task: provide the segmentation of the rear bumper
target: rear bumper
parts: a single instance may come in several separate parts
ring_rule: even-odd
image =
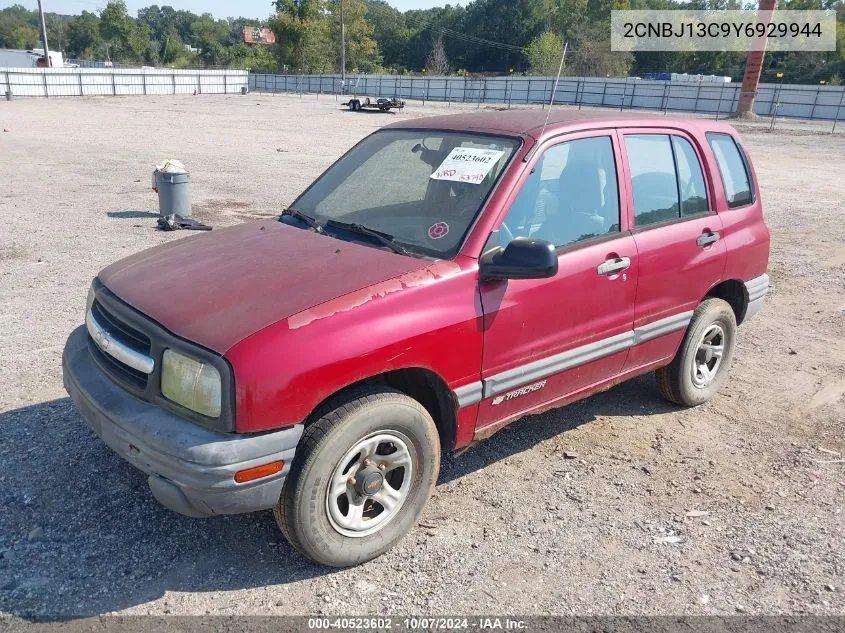
[[[762,308],[769,289],[769,277],[766,273],[745,283],[745,287],[748,298],[746,309],[742,320],[744,322],[755,316]]]
[[[277,502],[303,429],[301,424],[280,431],[257,435],[226,434],[208,430],[152,404],[136,399],[105,376],[91,360],[85,328],[80,326],[69,336],[63,355],[64,385],[86,423],[106,444],[128,462],[149,475],[148,482],[156,499],[171,510],[190,516],[208,516],[256,511],[273,507]],[[240,485],[234,481],[234,474],[240,470],[284,459],[284,469],[276,475]]]

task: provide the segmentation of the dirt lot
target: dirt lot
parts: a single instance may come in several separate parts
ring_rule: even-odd
[[[271,513],[206,520],[183,518],[155,503],[141,474],[122,462],[84,427],[61,387],[60,354],[66,335],[82,321],[87,286],[97,271],[117,258],[183,235],[154,231],[156,200],[148,184],[157,159],[178,157],[192,169],[196,217],[217,226],[274,215],[337,156],[362,136],[394,118],[442,113],[447,106],[412,106],[404,115],[354,114],[339,110],[333,98],[252,96],[18,101],[0,104],[0,182],[0,613],[34,616],[85,615],[119,611],[141,614],[465,613],[566,614],[845,613],[845,138],[824,126],[782,125],[777,133],[746,127],[744,133],[758,170],[773,238],[771,295],[763,314],[742,328],[730,384],[713,402],[694,410],[679,410],[660,401],[652,377],[644,377],[565,409],[524,420],[458,458],[446,458],[439,486],[418,527],[392,552],[360,568],[335,573],[297,558],[277,530]]]

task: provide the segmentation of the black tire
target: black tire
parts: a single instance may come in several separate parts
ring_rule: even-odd
[[[710,298],[702,302],[695,311],[681,345],[675,357],[669,365],[656,370],[657,385],[662,397],[673,403],[689,407],[697,406],[711,399],[724,384],[727,379],[736,343],[737,326],[735,315],[730,305],[722,299]],[[714,334],[713,342],[721,342],[722,356],[717,365],[700,350],[704,337]],[[706,361],[707,365],[713,364],[712,378],[702,381],[702,374],[694,368],[694,363],[699,367]],[[714,328],[720,328],[721,336],[717,332]]]
[[[359,112],[362,110],[362,106],[360,101],[356,99],[355,101],[354,99],[354,105],[353,107],[354,111]]]
[[[377,557],[392,547],[407,534],[417,521],[436,484],[440,465],[440,442],[435,424],[426,409],[404,393],[382,386],[361,388],[327,405],[318,419],[306,428],[274,512],[278,526],[289,542],[299,553],[317,563],[333,567],[346,567],[360,564]],[[329,509],[329,487],[339,471],[346,478],[347,468],[341,463],[350,461],[348,453],[361,441],[386,432],[405,440],[412,463],[407,492],[391,517],[374,533],[361,536],[346,535],[335,524]],[[400,468],[398,473],[404,478],[408,473]],[[382,507],[371,503],[370,509]],[[359,469],[352,477],[365,472]]]

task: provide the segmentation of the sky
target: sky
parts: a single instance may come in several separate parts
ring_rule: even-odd
[[[226,0],[125,0],[130,14],[135,17],[138,9],[154,4],[171,6],[177,9],[188,10],[198,14],[209,12],[218,18],[236,17],[261,18],[267,17],[271,10],[271,0],[240,0],[236,3]],[[78,14],[85,10],[95,12],[103,8],[108,0],[41,0],[45,12],[54,12],[64,14]],[[468,0],[388,0],[390,4],[401,10],[428,8],[447,4],[458,5],[466,5]],[[20,4],[30,9],[37,9],[37,0],[0,0],[0,8],[16,4]]]

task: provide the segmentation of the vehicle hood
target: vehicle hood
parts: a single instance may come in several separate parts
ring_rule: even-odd
[[[426,261],[363,245],[343,241],[286,225],[273,220],[253,222],[173,242],[141,252],[112,264],[99,274],[100,281],[117,296],[173,333],[222,354],[244,338],[278,321],[341,296],[427,266]]]

